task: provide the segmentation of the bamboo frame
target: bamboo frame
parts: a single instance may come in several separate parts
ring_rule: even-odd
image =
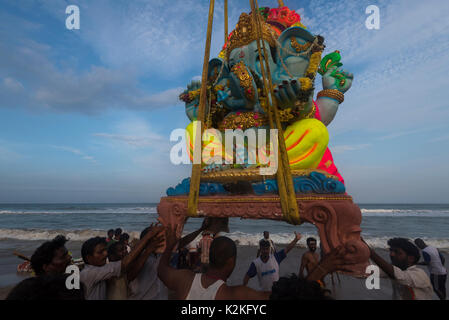
[[[204,129],[205,112],[207,100],[207,89],[208,67],[210,55],[211,39],[213,22],[214,4],[215,0],[210,0],[207,31],[207,35],[205,47],[205,52],[203,64],[202,79],[200,95],[200,100],[198,110],[197,121],[199,121],[201,126],[201,130],[194,130],[195,138],[195,142],[191,177],[188,206],[188,215],[192,217],[198,216],[197,208],[198,208],[199,187],[200,187],[201,170],[202,140],[202,136]]]

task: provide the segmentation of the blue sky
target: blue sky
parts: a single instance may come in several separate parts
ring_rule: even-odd
[[[190,175],[190,165],[173,166],[169,161],[170,133],[173,129],[186,127],[188,120],[177,97],[189,81],[201,74],[209,1],[190,0],[176,1],[105,1],[101,0],[71,1],[52,0],[28,1],[3,0],[0,4],[0,202],[157,202],[167,189]],[[336,163],[346,182],[348,192],[360,203],[447,203],[449,196],[449,40],[449,1],[419,1],[415,0],[371,1],[285,0],[285,4],[301,14],[303,22],[311,32],[325,36],[328,51],[341,50],[345,69],[355,73],[355,81],[329,130],[331,147]],[[223,1],[216,1],[211,57],[217,56],[223,42]],[[71,3],[80,7],[81,30],[67,30],[65,9]],[[381,30],[367,30],[365,8],[373,3],[380,8]],[[229,0],[229,25],[234,27],[241,12],[249,12],[249,2]],[[277,6],[277,1],[259,1],[260,6]]]

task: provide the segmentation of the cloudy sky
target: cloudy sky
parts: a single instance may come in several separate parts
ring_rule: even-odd
[[[170,163],[169,152],[174,143],[168,139],[172,130],[187,127],[188,119],[177,97],[189,81],[201,74],[209,1],[191,0],[154,1],[150,0],[123,1],[1,0],[0,5],[0,202],[157,202],[167,189],[190,175],[190,165],[175,166]],[[301,14],[303,22],[311,32],[325,36],[328,51],[341,50],[345,69],[355,73],[355,81],[329,130],[331,147],[336,163],[346,182],[348,191],[358,203],[449,203],[449,32],[449,1],[392,0],[388,1],[362,0],[284,0],[285,4]],[[217,0],[216,5],[211,57],[217,56],[223,43],[224,26],[222,1]],[[80,9],[80,30],[67,30],[65,22],[67,5],[76,4]],[[249,12],[249,2],[229,0],[229,25],[234,27],[241,12]],[[380,31],[365,28],[366,8],[374,4],[380,8]],[[260,1],[259,6],[277,6],[277,1]]]

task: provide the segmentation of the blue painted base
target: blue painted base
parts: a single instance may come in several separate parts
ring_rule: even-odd
[[[293,181],[296,194],[306,194],[310,193],[323,194],[343,194],[346,192],[344,184],[336,179],[328,178],[323,174],[318,172],[312,172],[307,176],[302,176],[294,177]],[[257,182],[251,183],[253,190],[256,195],[273,194],[278,194],[279,191],[277,181],[273,179],[269,179],[262,182]],[[200,183],[200,196],[225,195],[231,194],[225,190],[222,183]],[[168,188],[166,192],[167,196],[173,196],[188,195],[190,190],[190,178],[186,178],[174,188]]]

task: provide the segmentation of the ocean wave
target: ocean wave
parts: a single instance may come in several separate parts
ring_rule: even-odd
[[[0,229],[0,240],[14,239],[19,240],[28,240],[32,241],[39,240],[50,240],[54,238],[58,235],[63,235],[67,238],[72,241],[84,241],[90,238],[99,236],[102,237],[106,237],[107,230],[94,230],[90,229],[82,230],[59,230],[37,229]],[[141,233],[136,231],[132,231],[128,232],[132,238],[138,238]]]
[[[449,217],[449,210],[439,209],[434,210],[422,209],[369,209],[361,208],[362,216],[384,217],[388,216],[395,217],[420,216],[427,217]]]
[[[37,229],[0,229],[0,240],[27,240],[34,241],[39,240],[43,241],[52,239],[58,235],[62,234],[72,241],[84,241],[92,237],[101,236],[106,236],[106,230],[93,230],[89,229],[83,230],[59,230]],[[239,245],[257,246],[261,237],[261,233],[247,233],[238,231],[225,234]],[[372,247],[377,248],[388,249],[387,241],[392,237],[380,237],[364,235],[364,240]],[[440,249],[445,252],[449,253],[449,239],[445,238],[429,238],[423,237],[422,239],[429,245]],[[293,233],[270,233],[270,237],[275,244],[289,244],[293,239]],[[317,233],[302,233],[302,237],[298,243],[298,247],[306,247],[306,239],[309,237],[315,237],[319,241],[319,237]],[[130,234],[130,238],[139,238],[140,231],[135,231],[123,230]],[[201,236],[198,236],[193,242],[193,246],[200,240]],[[183,236],[190,232],[184,231]]]
[[[0,210],[0,214],[9,215],[53,215],[76,214],[128,214],[137,213],[141,214],[152,213],[157,213],[157,207],[152,207],[119,208],[97,209],[90,209],[92,210],[78,209],[74,210],[69,208],[65,209],[53,210]]]

